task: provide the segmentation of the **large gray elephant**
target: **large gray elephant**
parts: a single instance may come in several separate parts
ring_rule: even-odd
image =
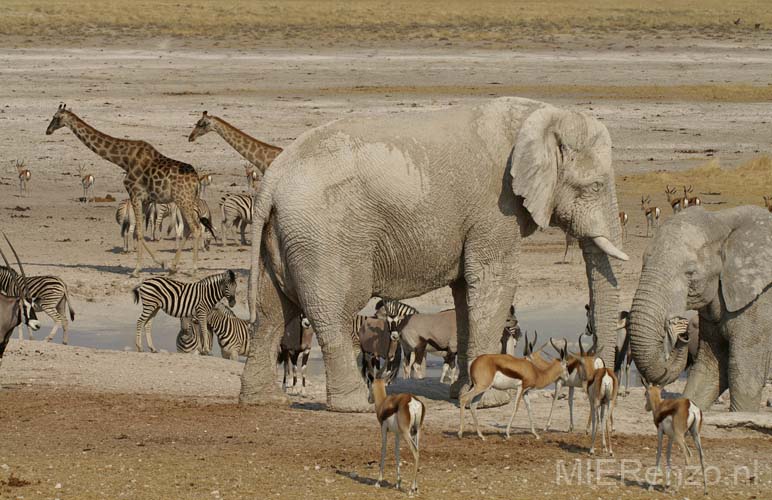
[[[481,353],[497,353],[506,315],[515,296],[520,240],[542,226],[557,225],[582,241],[595,323],[603,344],[613,345],[619,296],[616,266],[609,257],[628,259],[619,248],[620,233],[609,131],[595,118],[522,98],[499,98],[474,106],[455,106],[441,110],[358,116],[342,119],[306,132],[293,143],[268,167],[254,203],[250,310],[256,326],[242,379],[241,402],[268,404],[284,397],[273,378],[273,353],[286,320],[305,310],[317,334],[325,366],[328,409],[343,411],[370,411],[365,387],[357,373],[349,332],[351,319],[372,297],[409,298],[450,285],[457,313],[460,377],[450,390],[454,398],[468,381],[468,363]],[[490,404],[508,402],[509,396],[501,392],[486,401]],[[603,354],[613,358],[614,348],[608,347]]]
[[[702,208],[690,208],[662,225],[644,254],[642,272],[631,310],[631,330],[632,354],[637,368],[647,381],[661,385],[675,381],[687,365],[688,340],[683,327],[679,336],[671,334],[673,323],[687,324],[683,318],[685,310],[696,310],[699,314],[699,347],[694,365],[690,369],[684,395],[706,410],[725,389],[730,388],[731,411],[758,411],[772,351],[772,293],[768,290],[772,279],[772,214],[759,207],[744,206],[710,213]]]

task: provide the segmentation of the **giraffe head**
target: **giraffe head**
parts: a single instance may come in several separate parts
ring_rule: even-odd
[[[207,111],[203,111],[202,117],[198,120],[193,130],[189,136],[189,142],[193,142],[197,138],[211,131],[211,120],[207,113]]]
[[[56,130],[66,125],[66,117],[70,113],[66,108],[66,104],[60,104],[49,125],[46,130],[46,135],[50,135]]]

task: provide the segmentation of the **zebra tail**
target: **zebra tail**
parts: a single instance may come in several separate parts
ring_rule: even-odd
[[[139,293],[139,289],[141,285],[139,285],[132,290],[134,298],[134,303],[137,304],[139,303],[140,297]]]
[[[130,225],[128,220],[124,220],[121,225],[121,237],[125,237],[126,233],[128,232],[129,228]]]
[[[218,239],[213,226],[209,218],[205,217],[200,217],[199,220],[202,225],[210,232],[215,239],[216,240]]]
[[[70,316],[70,320],[73,321],[75,320],[75,312],[72,306],[71,301],[69,296],[69,292],[65,284],[65,297],[68,307]]]

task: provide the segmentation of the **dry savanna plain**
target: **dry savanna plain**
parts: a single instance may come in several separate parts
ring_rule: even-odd
[[[384,488],[376,489],[380,438],[374,415],[325,412],[324,379],[318,347],[314,347],[308,391],[285,407],[248,407],[237,404],[242,362],[173,354],[177,321],[161,317],[153,325],[159,354],[132,352],[139,307],[131,301],[133,254],[124,254],[114,211],[125,195],[122,170],[91,153],[66,128],[46,137],[45,128],[60,102],[96,128],[114,136],[147,140],[162,152],[214,176],[205,196],[219,228],[218,200],[224,193],[245,191],[244,160],[214,133],[190,143],[186,138],[204,109],[264,141],[284,147],[309,128],[349,115],[444,108],[506,95],[519,95],[590,113],[602,120],[611,133],[620,207],[629,217],[624,249],[632,258],[621,270],[622,307],[630,306],[648,239],[640,198],[647,195],[670,218],[664,187],[691,185],[710,211],[743,204],[764,205],[763,197],[772,193],[772,11],[763,0],[650,1],[610,0],[531,2],[516,0],[393,2],[370,0],[227,1],[3,0],[0,4],[0,227],[15,244],[30,275],[55,274],[67,282],[76,314],[70,346],[40,341],[53,325],[47,316],[34,342],[13,337],[0,368],[0,499],[122,499],[401,498],[408,493],[394,490],[394,458],[390,447]],[[638,385],[618,401],[613,457],[590,458],[584,426],[589,406],[584,395],[576,398],[576,431],[569,432],[566,396],[558,398],[552,431],[541,432],[552,400],[550,390],[531,398],[541,440],[529,435],[527,413],[520,409],[511,440],[501,436],[511,407],[480,411],[485,443],[472,436],[469,418],[466,437],[457,439],[458,407],[447,399],[447,387],[432,378],[395,382],[394,391],[414,391],[426,404],[428,413],[421,445],[420,498],[694,498],[703,495],[698,472],[683,469],[684,455],[674,450],[678,487],[666,492],[649,474],[655,458],[656,434]],[[703,434],[712,498],[772,499],[772,413],[764,407],[771,394],[768,386],[758,415],[729,415],[722,399],[706,414]],[[564,236],[556,229],[536,233],[524,243],[516,306],[556,321],[543,335],[583,330],[582,307],[587,300],[585,270],[577,251],[563,264]],[[239,274],[237,313],[245,315],[249,246],[215,246],[201,254],[200,271],[192,277],[190,251],[183,253],[182,278],[191,280],[230,268]],[[432,311],[452,304],[449,290],[440,290],[408,302]],[[95,177],[95,203],[82,203],[79,164]],[[31,173],[28,197],[20,194],[14,160],[24,160]],[[173,255],[173,238],[150,244],[167,260]],[[410,480],[412,457],[403,449],[402,470]],[[164,274],[160,267],[150,267],[142,277]]]

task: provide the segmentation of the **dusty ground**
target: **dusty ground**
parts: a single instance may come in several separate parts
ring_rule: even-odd
[[[5,388],[0,393],[0,420],[6,424],[0,456],[0,498],[33,498],[230,499],[264,497],[295,498],[394,498],[393,489],[374,489],[379,457],[379,433],[373,414],[335,414],[324,411],[323,376],[312,376],[307,396],[292,396],[292,408],[249,408],[237,406],[239,362],[195,356],[123,353],[34,342],[14,343],[3,367]],[[650,490],[644,471],[653,465],[657,441],[649,415],[644,413],[640,387],[618,401],[613,459],[601,454],[598,462],[587,454],[589,438],[581,432],[567,433],[567,401],[561,398],[556,405],[552,432],[541,432],[552,402],[547,391],[532,395],[534,417],[542,439],[537,441],[527,431],[527,416],[522,409],[515,420],[513,437],[507,442],[502,435],[511,406],[479,411],[486,443],[474,438],[469,415],[464,440],[457,439],[458,408],[445,400],[447,387],[433,380],[397,382],[393,390],[417,393],[427,404],[426,432],[422,438],[421,490],[426,498],[533,498],[542,494],[576,498],[619,497],[630,498],[673,497],[671,493],[658,496],[659,486]],[[703,436],[714,498],[767,498],[772,487],[772,470],[767,456],[772,452],[772,414],[749,417],[735,414],[728,421],[725,403],[707,413]],[[575,404],[577,428],[583,429],[588,405],[582,395]],[[677,498],[701,494],[700,486],[685,482]],[[386,478],[394,485],[393,459],[390,455]],[[403,454],[403,471],[409,471],[413,461]],[[682,468],[683,458],[675,452],[673,462]],[[582,472],[573,470],[578,459]]]
[[[585,17],[571,15],[562,2],[504,5],[520,22],[491,21],[502,3],[480,2],[472,20],[466,3],[443,2],[443,8],[413,11],[410,4],[288,2],[277,6],[237,3],[248,10],[220,9],[216,1],[187,2],[193,21],[172,26],[167,21],[180,5],[167,2],[137,3],[130,16],[118,3],[99,2],[88,15],[64,2],[7,2],[0,29],[0,224],[21,252],[28,274],[57,274],[68,283],[78,316],[73,326],[74,343],[119,349],[133,344],[134,323],[140,310],[130,301],[134,256],[123,254],[112,203],[81,204],[77,165],[83,163],[96,178],[96,195],[123,199],[122,171],[92,154],[66,129],[45,137],[45,127],[61,101],[98,129],[116,136],[146,139],[164,153],[216,176],[206,198],[215,213],[220,195],[245,188],[241,158],[213,133],[191,144],[186,138],[203,109],[222,117],[260,139],[283,146],[309,128],[348,114],[439,108],[501,95],[523,95],[594,114],[606,123],[613,138],[620,208],[630,214],[625,247],[632,260],[622,269],[623,307],[632,299],[646,238],[639,197],[648,193],[669,217],[663,186],[692,184],[711,208],[762,202],[762,194],[772,194],[772,170],[769,159],[772,130],[769,13],[758,1],[685,3],[679,9],[594,0]],[[221,359],[118,352],[13,341],[0,371],[0,420],[6,429],[0,449],[0,498],[252,498],[260,494],[282,497],[394,497],[393,490],[376,491],[378,438],[373,415],[342,415],[323,412],[323,376],[314,374],[308,397],[294,399],[293,409],[237,407],[239,364]],[[536,441],[526,434],[525,411],[516,418],[517,435],[507,442],[499,437],[510,408],[484,411],[482,421],[489,442],[455,438],[458,408],[445,401],[445,386],[425,381],[396,384],[423,397],[429,408],[420,483],[425,496],[531,498],[541,493],[561,498],[651,497],[644,475],[621,471],[623,458],[653,465],[656,440],[638,390],[618,403],[615,463],[580,462],[602,472],[569,488],[557,480],[558,461],[586,460],[587,438],[580,432],[567,435],[567,402],[556,403],[555,431]],[[768,498],[770,490],[768,410],[750,427],[725,426],[721,404],[707,416],[705,445],[709,464],[719,467],[722,481],[710,487],[719,497]],[[587,301],[584,268],[579,256],[562,265],[563,235],[554,229],[534,235],[524,246],[517,305],[545,312],[578,309]],[[233,246],[203,254],[199,277],[230,267],[240,272],[239,311],[243,316],[248,248]],[[29,197],[20,197],[12,160],[25,159],[32,173]],[[154,325],[156,344],[172,347],[176,322],[160,318]],[[410,301],[424,309],[450,305],[447,289]],[[535,396],[535,419],[543,424],[551,399]],[[350,16],[345,24],[317,5],[332,6]],[[586,401],[579,397],[577,422],[586,418]],[[173,240],[155,244],[170,259]],[[753,469],[748,480],[734,468],[747,465]],[[701,493],[688,485],[679,498]],[[185,252],[181,268],[189,268],[190,254]],[[403,454],[406,473],[412,461]]]

